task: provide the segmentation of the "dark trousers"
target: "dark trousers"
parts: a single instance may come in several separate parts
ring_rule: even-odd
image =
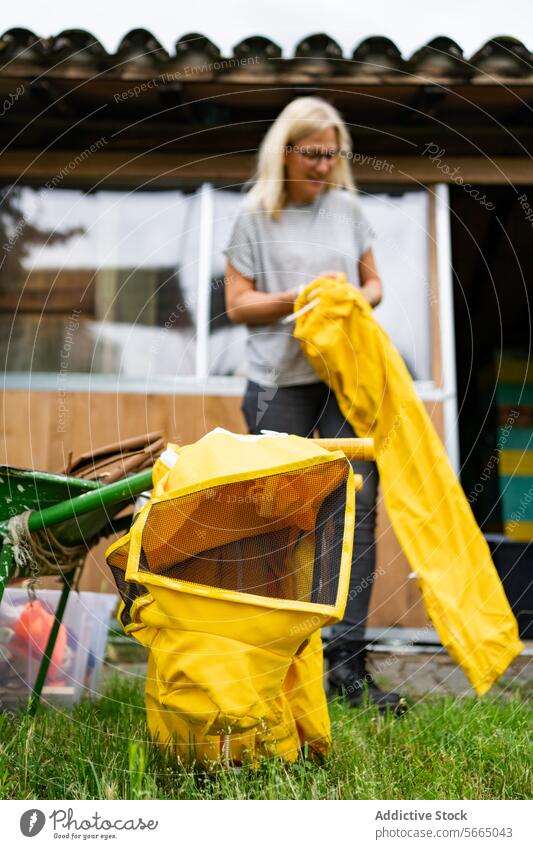
[[[264,387],[248,380],[242,406],[242,410],[250,432],[257,435],[263,429],[288,433],[311,438],[317,429],[321,438],[352,437],[356,435],[350,424],[344,419],[333,393],[325,383],[319,383],[281,387]],[[358,461],[352,463],[355,472],[362,475],[364,480],[363,488],[357,495],[356,523],[348,603],[343,621],[331,629],[331,636],[336,646],[341,643],[364,640],[369,601],[375,572],[375,531],[378,476],[376,464],[372,462]]]

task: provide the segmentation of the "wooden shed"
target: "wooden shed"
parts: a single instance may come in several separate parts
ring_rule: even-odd
[[[2,462],[50,470],[61,468],[68,454],[146,431],[163,430],[169,441],[191,442],[216,425],[245,432],[241,410],[244,328],[231,325],[224,313],[224,247],[262,136],[279,111],[295,96],[319,94],[340,109],[353,136],[353,168],[362,204],[377,234],[376,254],[386,293],[379,315],[404,357],[468,494],[480,479],[495,432],[493,389],[502,354],[531,345],[530,302],[533,274],[532,55],[522,43],[511,37],[492,39],[468,59],[454,40],[439,36],[407,58],[385,37],[366,38],[347,56],[325,33],[306,36],[290,57],[265,36],[246,38],[227,57],[201,33],[183,35],[171,56],[148,30],[132,30],[111,55],[91,33],[72,29],[44,39],[25,29],[12,29],[0,38],[0,314],[4,385]],[[381,507],[378,532],[378,566],[369,624],[417,626],[426,622],[418,590]],[[99,547],[88,562],[82,585],[95,590],[112,587]],[[496,532],[502,526],[495,498],[470,499],[480,521]]]

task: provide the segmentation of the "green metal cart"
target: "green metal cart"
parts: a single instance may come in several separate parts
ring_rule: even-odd
[[[143,492],[152,488],[152,468],[108,485],[66,476],[4,466],[0,466],[0,537],[2,541],[0,552],[0,604],[7,584],[11,578],[37,578],[36,564],[30,561],[23,567],[17,551],[21,526],[50,551],[50,559],[54,560],[54,544],[58,544],[63,552],[78,552],[71,563],[64,559],[48,572],[39,570],[38,576],[53,574],[60,577],[63,585],[54,620],[27,710],[33,715],[39,706],[43,688],[70,591],[75,582],[76,572],[87,553],[100,539],[128,529],[132,518],[131,514],[115,518]]]

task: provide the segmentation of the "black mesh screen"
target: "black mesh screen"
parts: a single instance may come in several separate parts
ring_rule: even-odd
[[[320,604],[335,605],[337,594],[343,543],[346,503],[345,484],[339,487],[326,497],[319,511],[317,518],[317,529],[311,602]]]
[[[112,553],[107,561],[110,568],[118,590],[123,601],[124,605],[119,617],[122,625],[126,627],[132,622],[131,615],[131,608],[135,599],[147,592],[146,588],[138,584],[125,581],[124,569],[114,563],[114,558]]]
[[[142,548],[139,569],[187,582],[266,597],[333,605],[336,601],[341,562],[346,502],[346,487],[349,470],[348,461],[344,459],[257,481],[241,481],[199,493],[156,503],[152,507],[143,530]]]

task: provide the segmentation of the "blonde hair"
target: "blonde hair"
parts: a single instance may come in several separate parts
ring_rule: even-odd
[[[277,219],[287,200],[285,184],[284,159],[285,150],[288,145],[296,145],[304,138],[313,133],[331,128],[336,131],[338,146],[344,154],[340,156],[330,172],[326,191],[339,187],[355,193],[355,186],[346,154],[351,154],[351,139],[345,124],[339,112],[325,100],[316,97],[304,96],[293,100],[283,109],[269,129],[264,138],[259,149],[256,171],[246,185],[251,187],[247,195],[247,200],[253,210],[263,209],[270,218]]]

